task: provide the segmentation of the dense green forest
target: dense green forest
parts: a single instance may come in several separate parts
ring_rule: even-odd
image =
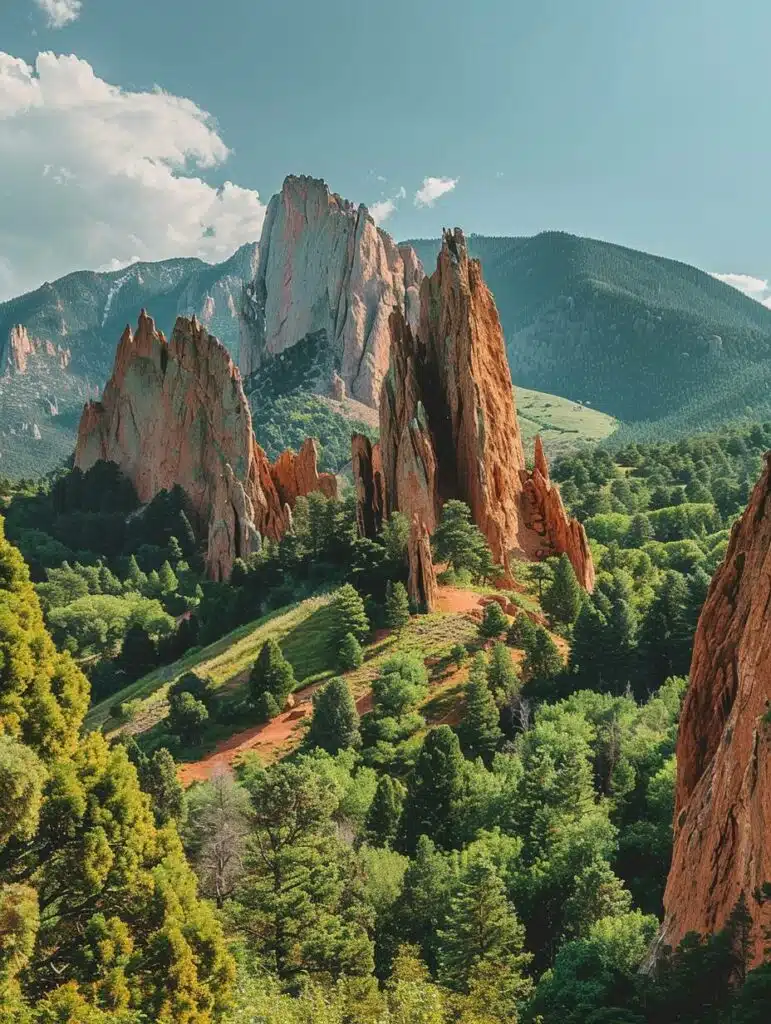
[[[771,353],[771,311],[695,267],[619,246],[560,232],[547,232],[528,238],[468,236],[469,253],[481,260],[485,281],[493,293],[501,319],[514,381],[517,385],[559,394],[591,405],[627,424],[657,424],[656,431],[642,427],[637,439],[681,435],[734,421],[755,422],[771,415],[768,360]],[[433,240],[411,241],[429,272],[433,267],[440,242]]]
[[[493,601],[442,658],[458,682],[440,721],[426,713],[435,667],[411,641],[405,578],[406,523],[397,514],[374,542],[357,538],[353,502],[313,495],[297,504],[293,533],[237,565],[228,584],[204,580],[200,530],[180,492],[162,493],[144,510],[114,465],[63,473],[40,485],[4,483],[7,535],[28,562],[6,540],[1,543],[0,704],[3,809],[0,818],[0,1004],[12,1024],[190,1022],[350,1022],[590,1024],[761,1024],[771,997],[771,965],[748,971],[746,909],[739,904],[726,931],[710,938],[691,936],[676,950],[661,950],[655,972],[641,972],[657,930],[670,854],[677,723],[699,608],[771,439],[771,423],[664,443],[631,443],[613,453],[595,448],[558,460],[552,469],[568,504],[587,526],[599,575],[593,596],[582,594],[567,558],[519,567],[510,599],[519,611],[511,618]],[[297,684],[290,650],[268,639],[256,655],[240,702],[194,671],[178,675],[168,692],[168,715],[148,732],[133,727],[131,707],[116,706],[105,737],[79,731],[90,698],[106,700],[150,668],[309,595],[325,593],[312,638],[327,647],[332,666],[313,696],[313,716],[301,745],[269,765],[254,756],[182,792],[173,757],[193,758],[212,732],[274,718]],[[448,583],[483,591],[496,568],[464,505],[449,501],[433,541]],[[390,635],[388,656],[379,660],[366,712],[357,711],[349,680],[385,629]]]

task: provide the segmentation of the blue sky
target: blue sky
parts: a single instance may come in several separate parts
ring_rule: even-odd
[[[84,86],[64,113],[56,111],[56,82],[34,109],[18,99],[3,119],[4,80],[0,75],[0,156],[15,155],[3,190],[15,224],[0,234],[0,294],[34,281],[77,266],[101,266],[129,258],[170,256],[172,247],[214,259],[223,254],[194,237],[208,217],[223,250],[241,239],[238,222],[253,233],[259,218],[254,192],[264,204],[288,172],[323,176],[341,195],[370,204],[403,195],[384,225],[396,237],[436,235],[446,223],[489,234],[531,234],[549,227],[599,237],[691,262],[710,270],[767,278],[771,273],[768,188],[771,180],[771,136],[767,124],[771,4],[762,0],[475,0],[325,1],[208,0],[4,0],[0,10],[0,50],[33,69],[37,53],[74,54],[93,69],[94,80],[122,89],[120,141],[115,138],[93,82]],[[428,176],[457,182],[431,205],[415,205],[414,196]],[[187,131],[203,131],[191,108],[211,115],[210,138],[192,143],[192,155],[178,159]],[[155,86],[191,104],[149,111],[144,95]],[[126,187],[111,188],[122,174],[132,151],[145,162]],[[205,189],[227,181],[239,187],[213,206]],[[196,198],[185,206],[180,178],[200,180]],[[171,168],[172,181],[158,187],[152,168]],[[91,146],[105,165],[99,172],[88,157]],[[150,140],[174,137],[169,150]],[[104,162],[111,145],[116,154],[113,166]],[[36,85],[34,69],[25,85]]]

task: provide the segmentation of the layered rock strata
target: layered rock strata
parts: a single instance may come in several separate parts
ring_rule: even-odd
[[[424,271],[411,246],[397,247],[388,234],[377,227],[365,207],[355,205],[330,192],[324,181],[305,176],[289,176],[269,204],[259,246],[257,272],[245,291],[239,366],[245,377],[255,372],[265,360],[279,355],[309,336],[324,336],[334,354],[345,393],[371,407],[377,407],[383,377],[388,370],[390,339],[388,316],[394,307],[400,309],[409,324],[416,324],[418,306],[418,289]]]
[[[661,938],[665,944],[675,947],[688,932],[712,933],[722,928],[742,897],[752,917],[754,963],[762,960],[764,931],[771,929],[771,901],[759,902],[757,894],[771,876],[771,453],[741,520],[734,526],[724,561],[714,576],[696,630],[690,680],[681,715],[677,747],[677,771],[673,857],[664,899],[665,917]]]
[[[493,298],[483,281],[479,261],[469,259],[462,231],[445,231],[435,273],[423,280],[420,291],[420,317],[415,330],[397,307],[391,315],[391,365],[381,395],[380,422],[387,511],[399,510],[425,524],[430,534],[435,528],[444,501],[454,497],[467,503],[497,562],[507,568],[511,556],[534,558],[567,551],[583,585],[590,589],[595,579],[583,527],[568,519],[556,488],[549,480],[542,448],[537,449],[537,465],[532,474],[527,471],[502,331]]]
[[[245,558],[258,547],[262,537],[280,540],[290,524],[290,508],[297,496],[318,488],[329,494],[337,493],[335,478],[317,472],[315,444],[306,442],[300,454],[284,453],[274,469],[253,435],[249,409],[238,372],[225,348],[193,318],[178,317],[169,342],[155,327],[153,320],[142,311],[135,334],[127,326],[117,349],[114,368],[101,400],[87,403],[81,415],[74,464],[84,471],[100,460],[114,461],[133,483],[141,502],[148,502],[161,490],[180,485],[187,495],[199,525],[207,534],[207,571],[214,580],[228,578],[235,558]]]

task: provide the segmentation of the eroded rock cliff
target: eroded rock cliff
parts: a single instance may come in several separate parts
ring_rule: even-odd
[[[479,262],[469,258],[462,231],[446,231],[434,274],[424,279],[420,291],[420,319],[415,330],[397,307],[391,315],[391,365],[383,386],[380,407],[381,440],[387,508],[415,516],[433,533],[443,502],[453,497],[466,501],[496,560],[506,568],[511,556],[534,558],[567,551],[583,584],[590,590],[594,580],[591,557],[582,528],[567,517],[556,487],[549,480],[542,448],[536,450],[536,468],[531,475],[527,471],[502,331],[493,297],[484,283]]]
[[[437,582],[433,564],[429,532],[425,525],[415,513],[412,518],[408,544],[408,594],[413,605],[422,611],[431,612],[435,609],[437,596]]]
[[[664,899],[665,913],[662,940],[673,947],[691,930],[707,934],[722,928],[742,895],[752,916],[755,963],[762,957],[764,929],[771,928],[771,901],[762,905],[755,897],[760,887],[771,880],[771,624],[771,455],[766,456],[766,467],[739,522],[734,526],[724,561],[714,577],[696,631],[689,686],[682,709],[677,747],[677,775],[673,857]]]
[[[182,486],[208,539],[208,572],[215,579],[227,578],[235,558],[247,556],[259,542],[257,534],[279,540],[288,525],[288,515],[275,485],[267,457],[253,437],[250,415],[238,372],[224,347],[194,319],[178,318],[169,343],[151,320],[142,310],[135,334],[127,326],[117,349],[113,373],[99,402],[88,402],[81,417],[74,463],[84,471],[100,459],[116,462],[134,484],[141,501],[148,502],[162,489]]]
[[[307,495],[319,490],[327,497],[336,499],[338,490],[337,479],[334,474],[319,472],[317,467],[318,459],[318,445],[314,438],[306,438],[298,454],[289,449],[281,453],[271,467],[271,474],[280,499],[282,503],[293,507],[298,497]]]
[[[381,530],[385,511],[385,499],[383,469],[380,443],[372,444],[367,436],[357,432],[352,435],[352,472],[356,497],[357,523],[360,536],[374,539]]]
[[[281,354],[307,337],[316,337],[318,345],[327,344],[349,396],[376,408],[383,378],[388,369],[390,338],[388,320],[392,308],[398,307],[413,326],[417,319],[418,287],[423,276],[422,266],[411,247],[398,247],[387,233],[378,228],[364,206],[356,206],[330,191],[323,181],[305,176],[289,176],[269,204],[259,246],[257,272],[245,293],[239,366],[244,377],[252,373],[267,359]],[[321,388],[328,387],[329,377],[318,383]]]

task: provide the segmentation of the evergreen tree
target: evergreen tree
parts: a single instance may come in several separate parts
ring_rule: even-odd
[[[399,631],[409,622],[410,616],[409,602],[406,587],[400,582],[393,584],[389,581],[386,586],[385,609],[385,623],[388,628]]]
[[[363,662],[363,653],[361,645],[356,637],[353,633],[347,633],[341,643],[338,657],[340,668],[344,671],[348,671],[353,670],[361,666]]]
[[[346,584],[336,594],[332,603],[332,626],[330,632],[330,641],[334,650],[338,650],[344,638],[348,633],[352,633],[361,643],[368,635],[370,627],[362,598],[353,586]]]
[[[506,637],[506,643],[511,647],[524,650],[525,652],[529,651],[535,639],[536,631],[536,625],[524,611],[520,611],[509,628]]]
[[[568,555],[563,553],[557,561],[551,582],[543,595],[542,604],[545,611],[556,621],[566,625],[572,625],[575,621],[581,606],[583,593]]]
[[[318,747],[334,755],[341,750],[358,746],[360,742],[359,725],[359,717],[354,700],[347,682],[339,677],[331,680],[313,694],[313,715],[308,735],[308,743],[313,747]]]
[[[403,803],[403,786],[388,775],[384,774],[380,776],[373,800],[367,815],[365,826],[365,836],[368,843],[374,846],[392,846],[397,834]]]
[[[0,918],[4,932],[0,953],[0,998],[6,1011],[10,995],[21,1020],[118,1022],[131,1009],[147,1019],[204,1024],[223,1009],[234,970],[219,924],[207,904],[199,899],[173,823],[157,831],[148,797],[141,792],[136,771],[122,745],[110,746],[99,732],[80,733],[88,702],[88,683],[69,657],[57,653],[44,627],[41,611],[24,562],[0,532],[0,647],[4,656],[0,681]]]
[[[642,513],[637,513],[632,518],[627,533],[627,543],[630,547],[637,548],[642,547],[645,543],[653,538],[653,529],[648,516]]]
[[[465,571],[470,573],[473,578],[481,579],[484,573],[489,574],[491,561],[488,547],[484,537],[472,520],[470,508],[461,501],[453,499],[446,502],[443,507],[440,520],[432,537],[432,545],[435,561],[444,562],[455,572]]]
[[[172,696],[169,702],[168,727],[171,733],[180,737],[183,742],[189,744],[195,743],[200,740],[203,730],[209,718],[209,713],[205,705],[186,691]]]
[[[429,836],[441,847],[452,850],[460,840],[456,826],[456,812],[464,791],[464,761],[457,736],[449,726],[442,725],[427,733],[408,783],[408,790],[400,827],[399,844],[406,852],[414,851],[419,837],[423,835]]]
[[[471,858],[461,877],[457,893],[451,899],[445,926],[439,932],[439,972],[441,980],[451,989],[468,994],[489,972],[494,975],[497,986],[506,992],[510,1016],[516,1018],[516,1006],[530,992],[530,983],[523,974],[532,957],[524,951],[524,930],[507,898],[504,884],[492,861],[481,854]]]
[[[685,674],[689,669],[691,641],[687,616],[688,590],[685,578],[678,572],[668,571],[643,620],[640,633],[640,644],[642,660],[649,684],[657,688],[668,676]]]
[[[143,625],[135,623],[127,628],[123,641],[121,651],[121,661],[131,680],[137,679],[146,673],[158,662],[158,652],[156,644]]]
[[[490,765],[493,757],[503,738],[499,723],[499,713],[493,696],[487,684],[487,667],[484,655],[480,652],[474,659],[465,689],[465,704],[463,717],[457,731],[461,746],[466,757],[472,758],[481,757],[486,765]]]
[[[163,595],[174,593],[178,587],[178,580],[168,560],[165,560],[159,571],[159,583],[160,593]]]
[[[479,632],[481,637],[487,639],[500,637],[509,627],[508,618],[498,602],[494,601],[490,601],[484,608],[482,620],[479,627]]]
[[[147,576],[140,568],[134,553],[129,558],[128,566],[127,581],[134,590],[143,593],[147,586]]]
[[[509,648],[503,642],[498,642],[493,646],[487,666],[487,683],[499,707],[519,690],[519,677],[513,662]]]
[[[564,668],[563,661],[558,649],[552,640],[547,630],[543,626],[538,626],[530,649],[527,654],[524,664],[524,670],[531,679],[548,680],[559,674]]]
[[[271,638],[264,643],[251,671],[249,682],[250,698],[255,705],[264,697],[270,697],[280,711],[283,707],[295,685],[295,678],[292,666],[284,656],[277,641]]]

